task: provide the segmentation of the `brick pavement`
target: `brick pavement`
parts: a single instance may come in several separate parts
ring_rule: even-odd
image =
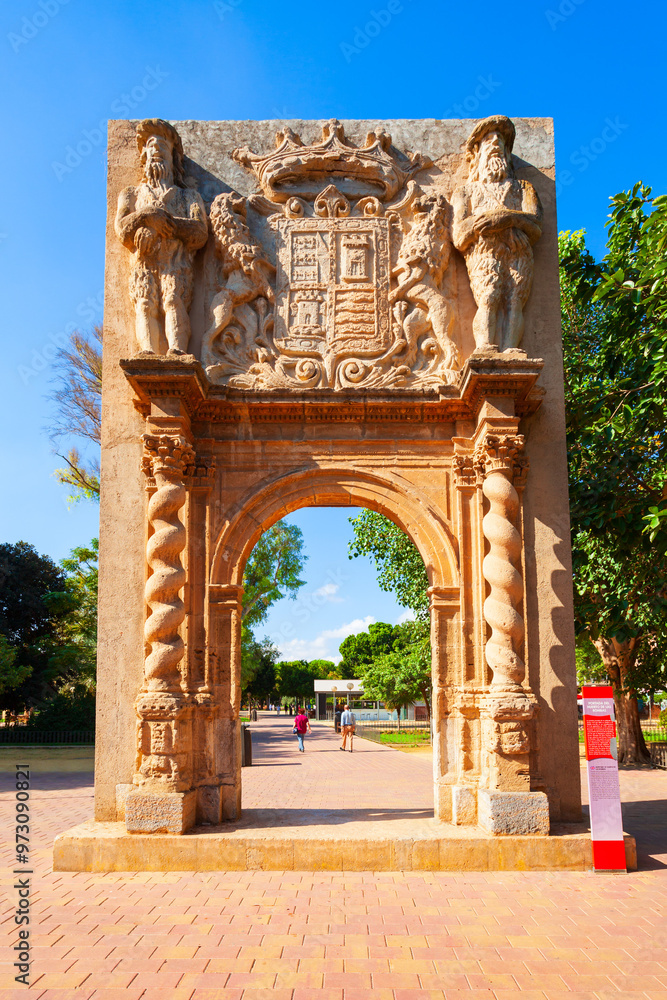
[[[667,1000],[667,826],[665,819],[667,772],[624,771],[621,776],[627,829],[638,838],[640,863],[652,868],[623,876],[586,873],[310,873],[288,872],[88,874],[51,872],[50,844],[56,833],[90,816],[92,805],[91,773],[85,771],[55,771],[33,771],[33,958],[30,989],[16,986],[10,946],[0,952],[0,1000],[28,997],[43,1000],[432,1000],[504,1000],[516,996],[526,1000]],[[413,758],[369,744],[367,750],[340,758],[341,780],[334,771],[332,795],[345,805],[378,794],[376,809],[392,810],[402,797],[386,779],[381,793],[358,790],[366,775],[376,783],[382,767],[396,772],[401,789],[410,776],[419,803],[426,778]],[[258,766],[243,772],[248,803],[265,788],[286,804],[320,794],[315,769],[316,738],[299,766],[269,767],[296,751],[268,746],[257,755]],[[12,944],[15,895],[7,835],[13,832],[9,792],[0,795],[3,838],[3,918]],[[328,773],[335,765],[322,749],[321,765]]]

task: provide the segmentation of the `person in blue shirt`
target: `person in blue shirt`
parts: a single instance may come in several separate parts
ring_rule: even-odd
[[[345,709],[341,717],[341,728],[343,736],[342,746],[339,749],[345,752],[348,735],[350,740],[350,752],[353,752],[353,738],[355,729],[356,721],[354,714],[350,709],[350,705],[346,703]]]

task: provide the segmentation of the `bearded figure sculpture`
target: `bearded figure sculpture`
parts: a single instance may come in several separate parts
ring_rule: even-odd
[[[454,214],[452,233],[454,245],[465,257],[471,288],[477,307],[472,329],[477,350],[497,349],[501,351],[518,348],[523,337],[524,323],[523,311],[531,290],[533,274],[533,244],[540,238],[542,210],[536,190],[529,182],[517,179],[514,174],[511,154],[515,136],[514,125],[508,117],[493,116],[478,123],[465,144],[469,168],[468,182],[454,192],[452,199]]]
[[[168,122],[158,119],[147,119],[137,125],[137,141],[143,174],[142,183],[124,189],[120,194],[115,225],[116,235],[133,256],[129,287],[130,296],[135,308],[136,336],[141,352],[159,354],[163,320],[169,355],[183,355],[187,350],[190,334],[189,310],[193,291],[193,260],[195,252],[207,241],[208,227],[204,204],[198,191],[185,187],[183,175],[183,148],[179,134]]]

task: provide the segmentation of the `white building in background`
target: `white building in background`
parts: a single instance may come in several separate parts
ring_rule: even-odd
[[[382,702],[365,699],[363,684],[359,679],[328,679],[314,681],[314,687],[316,706],[316,718],[324,720],[333,718],[336,704],[341,707],[349,703],[355,715],[357,722],[378,720],[385,721],[397,719],[397,712],[388,710]],[[416,702],[401,711],[401,719],[426,721],[427,717],[425,702]]]

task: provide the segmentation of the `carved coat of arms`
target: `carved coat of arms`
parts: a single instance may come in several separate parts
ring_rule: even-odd
[[[394,149],[387,133],[370,133],[363,148],[349,144],[338,121],[324,125],[321,142],[306,146],[290,129],[278,134],[276,150],[264,156],[237,149],[232,156],[256,174],[262,193],[246,201],[235,194],[218,195],[211,208],[211,220],[220,268],[220,291],[214,296],[201,358],[212,381],[238,388],[275,389],[403,386],[416,389],[453,383],[459,364],[451,333],[454,323],[455,299],[443,281],[451,253],[447,203],[442,197],[423,197],[413,177],[430,162],[417,153],[407,157]],[[248,207],[266,216],[276,238],[269,253],[253,239],[247,224]]]

